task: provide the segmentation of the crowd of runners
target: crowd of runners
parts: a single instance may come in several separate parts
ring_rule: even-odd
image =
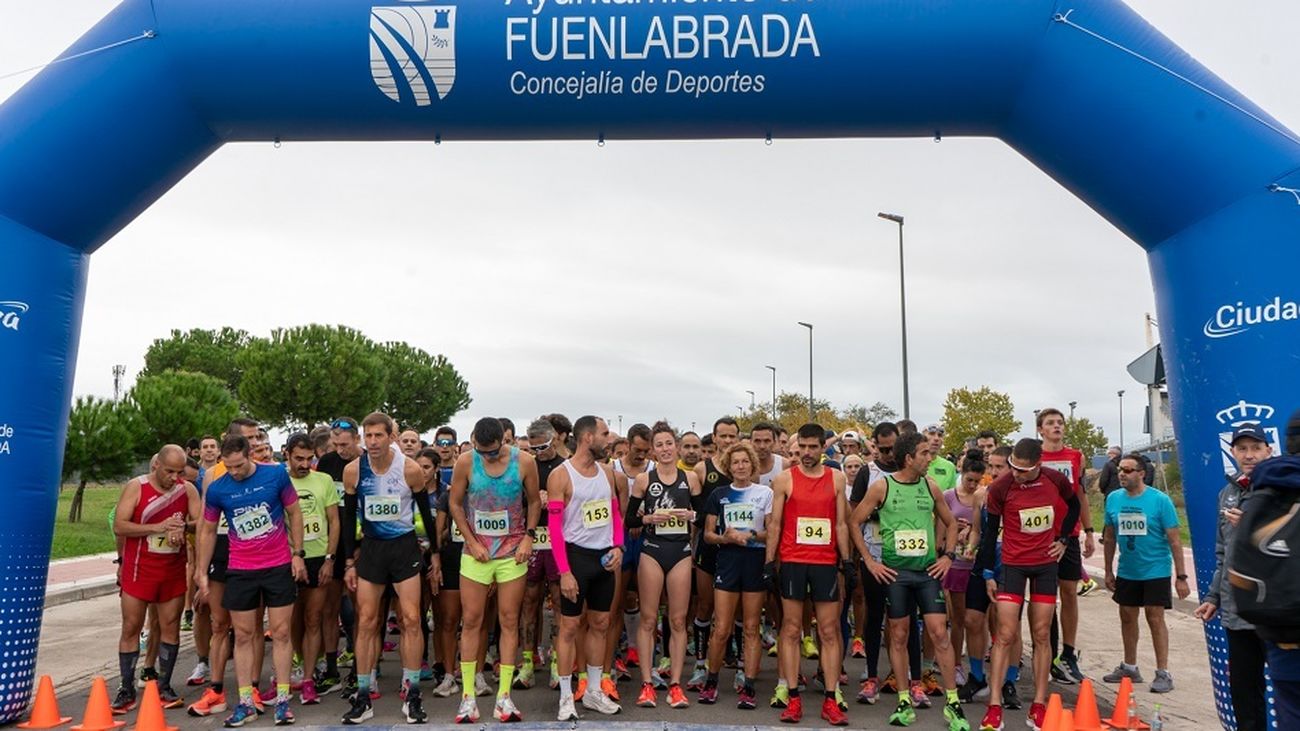
[[[729,691],[738,709],[757,709],[760,688],[782,723],[801,722],[806,694],[825,723],[848,725],[851,702],[892,705],[891,725],[910,726],[934,703],[950,731],[970,731],[963,703],[984,705],[979,729],[1003,729],[1005,712],[1022,709],[1031,729],[1042,725],[1049,683],[1079,683],[1079,596],[1095,587],[1082,562],[1098,548],[1081,453],[1063,443],[1065,417],[1050,407],[1037,413],[1038,438],[1009,443],[984,431],[952,460],[942,456],[943,427],[884,422],[867,435],[806,424],[793,433],[763,422],[743,433],[733,418],[719,418],[708,434],[680,433],[667,423],[636,424],[620,437],[599,417],[543,416],[518,433],[510,419],[480,418],[464,442],[451,427],[438,428],[430,445],[380,412],[292,435],[276,454],[256,421],[237,418],[222,435],[159,449],[146,474],[127,483],[112,520],[119,539],[122,626],[116,712],[127,713],[137,703],[137,681],[157,679],[166,707],[185,706],[173,681],[181,628],[192,629],[200,659],[184,683],[203,690],[186,708],[193,717],[225,714],[226,727],[239,727],[270,710],[277,725],[293,724],[292,699],[310,706],[339,691],[342,724],[365,724],[380,701],[398,704],[407,723],[425,723],[434,713],[461,723],[479,722],[483,695],[498,722],[522,721],[511,693],[544,684],[557,691],[557,720],[620,713],[625,699],[640,707],[722,703],[723,669],[733,669]],[[1152,692],[1172,690],[1162,611],[1188,592],[1173,502],[1149,485],[1149,462],[1134,454],[1118,460],[1119,485],[1103,512],[1107,581],[1125,621],[1124,658],[1106,681],[1136,678],[1137,613],[1144,607],[1158,654]],[[1018,686],[1022,667],[1031,669],[1032,686]]]

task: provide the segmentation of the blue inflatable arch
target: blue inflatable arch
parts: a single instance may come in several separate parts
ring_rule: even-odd
[[[1002,138],[1147,250],[1157,299],[1201,588],[1212,575],[1216,493],[1224,479],[1224,434],[1235,421],[1257,418],[1273,429],[1300,400],[1296,266],[1300,259],[1300,146],[1292,133],[1208,71],[1117,0],[873,0],[209,0],[127,0],[0,108],[0,347],[6,374],[0,382],[0,486],[11,509],[0,512],[0,642],[0,722],[16,718],[29,699],[90,254],[226,142],[289,140],[429,140],[686,139],[970,135]],[[1217,693],[1223,698],[1223,642],[1216,626],[1210,630]],[[1272,265],[1244,272],[1232,266],[1242,248]]]

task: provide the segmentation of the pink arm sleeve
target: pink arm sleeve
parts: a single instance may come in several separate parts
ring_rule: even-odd
[[[624,529],[622,512],[619,507],[619,503],[617,497],[611,497],[612,508],[611,510],[612,516],[613,542],[614,547],[624,547]]]
[[[550,536],[552,556],[555,561],[558,572],[562,574],[571,572],[567,556],[567,547],[563,533],[563,523],[564,505],[562,501],[555,500],[549,502],[547,506],[548,514],[548,528]]]

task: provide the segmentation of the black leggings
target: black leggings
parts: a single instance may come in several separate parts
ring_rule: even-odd
[[[860,567],[860,572],[867,609],[866,624],[862,631],[867,657],[866,665],[867,677],[878,677],[878,668],[882,645],[882,635],[886,610],[886,591],[884,586],[878,583],[872,574],[866,570],[865,564]],[[908,635],[908,652],[911,678],[917,680],[921,679],[921,643],[920,630],[914,628]],[[902,678],[895,672],[900,687],[906,687],[906,679]]]
[[[1264,643],[1253,630],[1234,630],[1225,628],[1228,654],[1230,690],[1238,731],[1265,731],[1269,728],[1265,698],[1265,676],[1266,648]]]

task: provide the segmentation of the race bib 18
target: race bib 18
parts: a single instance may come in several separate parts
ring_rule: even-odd
[[[400,498],[396,496],[364,496],[364,518],[370,522],[386,522],[396,520],[400,517]]]
[[[324,519],[318,516],[313,516],[304,519],[304,541],[311,541],[321,538],[325,532]]]
[[[1046,532],[1052,529],[1054,520],[1055,510],[1050,506],[1035,508],[1019,510],[1020,525],[1022,532],[1030,534],[1037,534]]]
[[[611,520],[611,503],[609,499],[599,498],[584,503],[581,507],[584,527],[588,529],[600,528],[610,524]]]
[[[826,518],[798,517],[796,523],[796,543],[808,545],[830,545],[832,536],[831,523],[830,519]]]

